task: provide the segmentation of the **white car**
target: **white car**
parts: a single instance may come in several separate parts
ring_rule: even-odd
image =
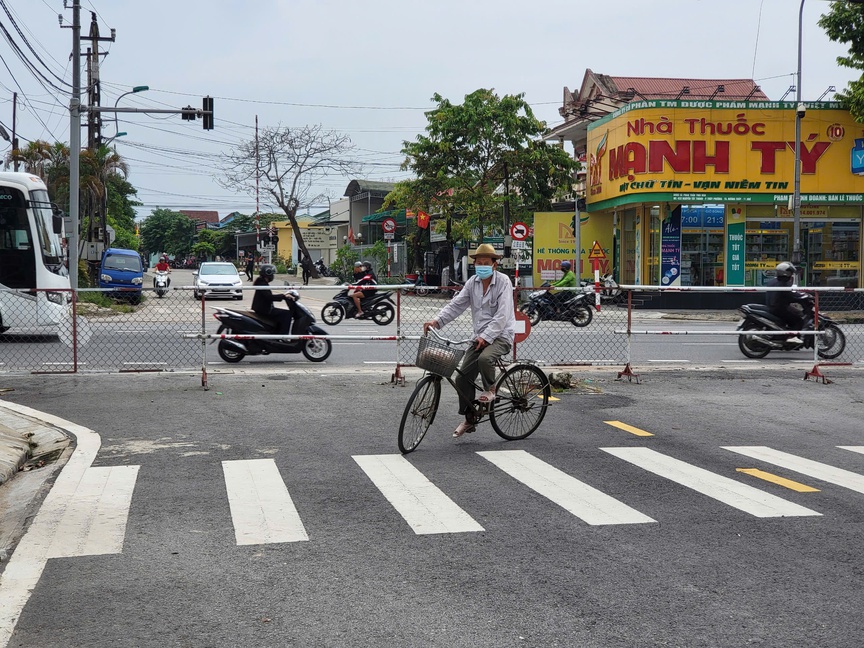
[[[204,295],[208,298],[217,297],[232,297],[238,300],[242,299],[242,289],[243,283],[236,268],[232,263],[224,262],[203,262],[197,271],[193,273],[194,279],[194,285],[193,298],[200,300]]]

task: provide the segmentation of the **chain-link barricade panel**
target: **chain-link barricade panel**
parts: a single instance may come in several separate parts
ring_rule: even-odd
[[[567,314],[553,313],[554,305],[543,307],[538,300],[546,301],[545,291],[518,288],[515,307],[528,319],[536,320],[526,340],[516,343],[513,355],[514,359],[531,360],[543,365],[602,364],[627,364],[627,338],[614,332],[626,328],[627,320],[626,294],[601,301],[600,310],[596,309],[594,292],[579,298],[580,307],[574,309],[562,299]],[[400,300],[400,334],[407,336],[421,336],[423,322],[432,320],[451,296],[453,292],[433,290],[429,295],[419,296],[410,291],[405,291]],[[469,310],[448,325],[442,333],[450,339],[465,339],[473,336],[472,318]],[[398,349],[398,364],[403,365],[414,365],[418,348],[417,340],[401,340]],[[517,331],[523,330],[523,323],[517,320]],[[571,291],[571,294],[582,295],[581,291]],[[559,291],[559,295],[564,296],[567,291]]]
[[[626,336],[615,334],[616,330],[625,329],[627,324],[627,294],[622,292],[614,297],[601,293],[598,310],[597,303],[597,293],[580,288],[558,289],[554,292],[535,288],[522,288],[517,291],[517,308],[531,324],[529,337],[517,345],[517,356],[521,359],[530,359],[542,365],[592,365],[625,364],[628,360],[628,349]]]
[[[71,372],[75,370],[75,360],[73,340],[74,329],[72,300],[73,296],[72,290],[16,290],[0,288],[0,372]]]
[[[192,290],[170,289],[160,298],[150,286],[139,292],[120,293],[95,289],[80,289],[78,293],[78,323],[79,333],[78,356],[79,371],[97,370],[104,371],[149,371],[200,368],[202,364],[201,341],[182,338],[183,333],[196,333],[201,331],[202,303],[194,298]]]
[[[814,290],[817,301],[818,312],[827,316],[836,323],[844,335],[846,344],[844,351],[831,362],[838,362],[859,364],[864,362],[864,289],[838,291],[834,290]]]

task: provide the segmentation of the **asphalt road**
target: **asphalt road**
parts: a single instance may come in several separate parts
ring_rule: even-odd
[[[578,371],[583,382],[552,404],[541,429],[526,441],[505,443],[486,425],[458,441],[448,435],[458,421],[449,388],[437,420],[417,451],[403,459],[395,446],[399,419],[411,387],[392,387],[387,373],[306,365],[302,370],[210,375],[211,390],[200,390],[196,375],[25,376],[3,379],[4,398],[83,424],[102,436],[92,469],[137,467],[119,552],[50,559],[21,617],[9,646],[447,646],[713,647],[720,646],[859,646],[864,624],[861,608],[861,521],[864,517],[864,456],[861,452],[864,372],[837,367],[832,385],[802,380],[803,370],[787,366],[775,371],[651,371],[639,383],[614,381],[615,371],[599,368]],[[276,542],[261,541],[262,526],[243,522],[238,498],[245,482],[235,471],[252,466],[272,468],[277,480],[256,491],[260,501],[287,492],[306,535]],[[425,533],[410,521],[444,507],[449,531]],[[433,485],[409,486],[418,475]],[[402,470],[402,487],[388,484]],[[242,542],[242,530],[252,534],[252,544]],[[428,500],[438,490],[446,501]]]

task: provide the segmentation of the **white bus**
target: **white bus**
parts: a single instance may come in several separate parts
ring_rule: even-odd
[[[61,240],[63,229],[62,213],[51,204],[45,183],[37,176],[28,173],[12,172],[0,172],[0,333],[13,329],[39,329],[48,327],[63,338],[70,321],[72,293]]]

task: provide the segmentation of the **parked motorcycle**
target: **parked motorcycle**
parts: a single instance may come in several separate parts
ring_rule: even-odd
[[[330,277],[331,275],[329,268],[323,263],[323,259],[319,258],[314,263],[316,270],[321,277]]]
[[[528,317],[532,326],[536,326],[541,320],[556,321],[568,321],[578,327],[585,327],[592,321],[594,308],[589,300],[590,295],[586,292],[570,291],[563,291],[554,295],[545,289],[531,293],[527,302],[518,309]],[[550,282],[544,282],[543,287],[548,287]]]
[[[328,358],[332,350],[331,340],[313,339],[293,339],[285,340],[271,339],[257,340],[219,339],[218,352],[223,360],[230,363],[240,362],[246,355],[267,355],[273,353],[302,353],[310,362],[322,362]],[[236,310],[220,307],[214,307],[214,317],[221,323],[217,332],[238,335],[275,335],[279,327],[278,322],[249,310]],[[300,302],[298,293],[293,301],[288,299],[285,303],[292,313],[292,318],[290,335],[327,335],[327,332],[317,325],[314,315]]]
[[[599,277],[600,287],[601,302],[615,301],[622,293],[618,283],[613,279],[611,272],[603,275]],[[593,291],[595,288],[595,281],[583,278],[580,282],[580,286],[585,289],[589,288]]]
[[[156,294],[160,298],[164,297],[168,292],[168,282],[169,284],[168,272],[162,271],[156,271],[154,279],[154,286]]]
[[[395,316],[395,308],[390,291],[383,291],[379,289],[372,296],[361,299],[361,304],[364,314],[367,314],[367,319],[372,319],[376,324],[384,326],[392,322]],[[345,318],[355,317],[357,310],[353,300],[348,295],[349,288],[345,288],[336,295],[333,300],[325,304],[321,313],[322,320],[329,325],[337,325]]]
[[[738,341],[739,349],[748,358],[764,358],[770,351],[794,351],[806,348],[812,349],[815,340],[818,356],[824,359],[832,359],[838,357],[845,349],[846,342],[845,335],[836,323],[829,317],[820,312],[818,319],[818,330],[825,332],[818,336],[804,336],[803,342],[789,342],[793,335],[773,335],[761,336],[757,334],[740,335]],[[739,311],[743,316],[736,330],[756,332],[761,331],[784,331],[789,330],[784,321],[771,313],[765,304],[747,304],[740,307]],[[812,295],[796,292],[796,296],[803,309],[804,322],[801,330],[813,330],[814,318],[813,314],[814,300]]]

